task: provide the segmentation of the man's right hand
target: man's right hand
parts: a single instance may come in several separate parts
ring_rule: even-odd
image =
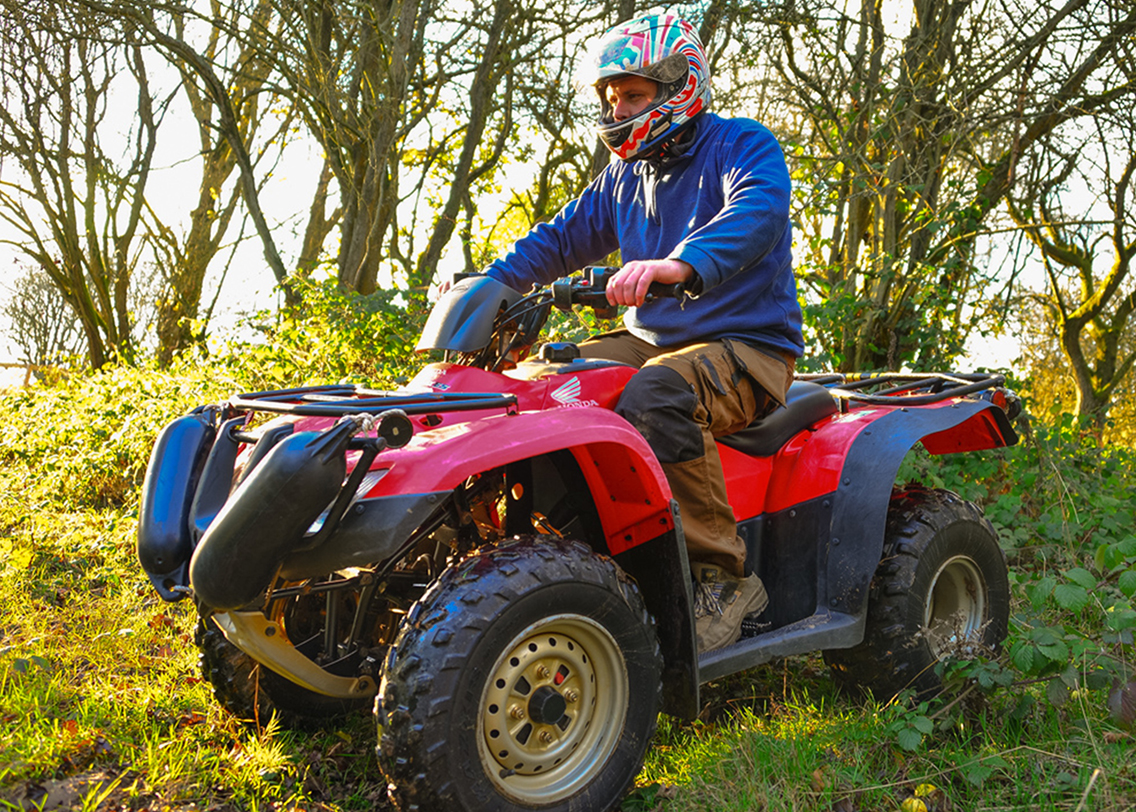
[[[606,288],[607,299],[610,305],[641,306],[645,301],[650,285],[655,282],[670,285],[689,282],[694,272],[693,266],[683,261],[672,259],[662,260],[643,260],[630,262],[623,266],[609,281]]]

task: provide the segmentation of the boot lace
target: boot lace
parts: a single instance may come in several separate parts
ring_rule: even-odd
[[[723,609],[720,599],[724,584],[720,582],[714,582],[706,583],[698,581],[694,583],[694,608],[696,617],[706,616],[711,614],[722,615]]]

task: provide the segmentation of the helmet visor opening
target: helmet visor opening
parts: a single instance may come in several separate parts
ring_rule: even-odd
[[[639,73],[622,73],[607,78],[597,83],[596,87],[601,103],[601,112],[600,119],[601,123],[610,123],[614,121],[614,108],[608,96],[608,89],[611,84],[623,78],[631,76],[638,76],[645,78]],[[654,85],[654,94],[650,101],[643,109],[638,111],[635,116],[641,115],[654,109],[666,101],[670,95],[666,86],[653,79],[650,80]]]

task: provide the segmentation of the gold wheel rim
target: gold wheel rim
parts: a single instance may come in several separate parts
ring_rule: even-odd
[[[970,647],[980,642],[985,624],[986,604],[986,589],[985,582],[975,562],[967,556],[956,556],[943,563],[933,578],[924,616],[924,624],[931,650],[936,658],[940,659],[949,654],[967,654]]]
[[[513,800],[530,804],[547,804],[572,796],[602,772],[618,742],[624,725],[630,692],[624,656],[608,631],[591,619],[574,613],[547,617],[527,627],[508,644],[494,666],[484,688],[478,714],[478,745],[487,774],[500,791]]]

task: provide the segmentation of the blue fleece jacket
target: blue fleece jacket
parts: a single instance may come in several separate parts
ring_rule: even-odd
[[[518,290],[527,291],[534,282],[543,284],[599,261],[618,248],[623,261],[672,258],[689,262],[702,282],[700,294],[682,301],[659,299],[626,311],[623,322],[632,333],[659,347],[677,347],[727,338],[800,356],[803,352],[800,311],[792,269],[789,212],[790,183],[783,153],[773,134],[752,119],[724,119],[708,113],[700,117],[693,142],[677,163],[659,170],[643,162],[613,162],[550,222],[539,224],[506,255],[487,268],[488,275]]]

